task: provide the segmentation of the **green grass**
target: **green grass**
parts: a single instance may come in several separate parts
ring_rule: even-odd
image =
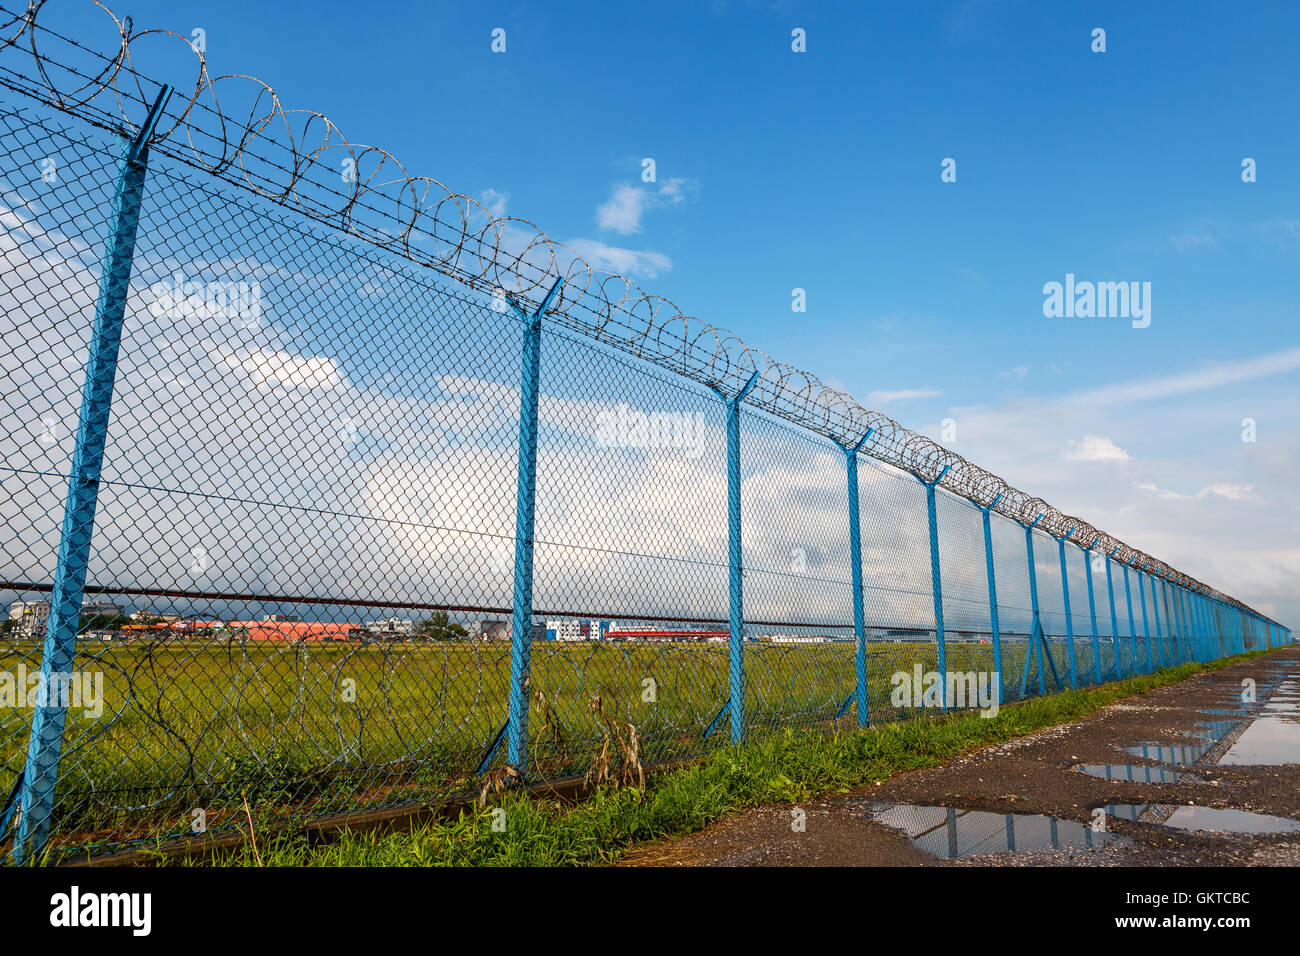
[[[1068,691],[1008,705],[993,719],[969,713],[896,722],[868,729],[819,734],[789,731],[769,735],[745,746],[721,748],[693,766],[652,775],[645,797],[636,791],[604,789],[578,805],[564,805],[519,794],[507,795],[498,807],[504,812],[505,832],[493,831],[497,807],[463,810],[457,819],[384,835],[342,833],[336,841],[311,848],[302,832],[281,832],[269,840],[263,834],[256,853],[247,839],[241,847],[187,863],[227,865],[274,865],[353,866],[490,865],[562,866],[612,863],[627,847],[666,836],[693,832],[728,813],[763,804],[803,801],[880,781],[900,771],[932,767],[970,751],[1034,733],[1042,728],[1085,717],[1114,701],[1266,653],[1258,651],[1205,664],[1188,664],[1084,690]]]
[[[103,673],[106,714],[92,721],[70,710],[51,846],[77,850],[188,833],[191,810],[203,807],[211,831],[244,826],[243,798],[268,826],[322,814],[440,799],[475,787],[475,767],[505,718],[510,649],[506,642],[366,645],[141,640],[125,644],[83,643],[76,668]],[[531,689],[544,695],[547,706],[533,705],[529,779],[549,779],[586,772],[603,741],[603,728],[589,709],[596,693],[612,717],[637,726],[644,764],[704,756],[725,745],[726,729],[704,740],[705,730],[728,694],[728,648],[720,644],[544,643],[533,649]],[[775,646],[746,645],[746,716],[753,737],[792,730],[825,732],[854,725],[853,711],[837,721],[840,706],[856,685],[852,644]],[[890,673],[936,667],[934,644],[878,643],[868,647],[868,697],[873,720],[911,716],[890,706]],[[25,760],[30,708],[0,712],[0,792],[8,792]],[[948,644],[947,667],[959,671],[992,671],[992,646],[953,641]],[[1025,644],[1008,641],[1004,654],[1004,701],[1017,697]],[[12,643],[0,649],[0,670],[37,667],[38,645]],[[1082,677],[1093,675],[1091,642],[1076,640]],[[1053,639],[1057,665],[1065,674],[1065,642]],[[1113,649],[1102,642],[1103,669],[1110,670]],[[645,679],[655,680],[655,700],[644,700]],[[355,688],[354,700],[343,699],[345,681]],[[1122,641],[1126,669],[1131,666],[1129,645]]]

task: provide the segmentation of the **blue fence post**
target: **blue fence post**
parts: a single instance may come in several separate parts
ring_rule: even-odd
[[[1096,538],[1087,548],[1081,548],[1084,555],[1087,588],[1089,601],[1090,627],[1094,653],[1095,674],[1097,684],[1103,683],[1100,656],[1099,638],[1096,615],[1094,587],[1091,566],[1091,550],[1100,539]]]
[[[1032,616],[1030,640],[1030,649],[1036,653],[1041,642],[1043,659],[1039,666],[1039,674],[1040,694],[1046,694],[1047,644],[1042,626],[1039,607],[1032,531],[1044,515],[1040,513],[1032,522],[1025,526],[1028,571],[1030,583]],[[1025,696],[1031,656],[1027,654],[1026,665],[1021,684],[1021,698]]]
[[[744,649],[743,642],[743,574],[742,557],[739,422],[740,404],[757,382],[759,374],[756,370],[736,395],[729,398],[718,388],[713,389],[726,404],[728,505],[729,605],[729,705],[732,740],[736,745],[744,741],[746,729]]]
[[[1128,616],[1130,625],[1131,645],[1133,657],[1133,671],[1137,674],[1137,652],[1135,619],[1132,606],[1129,576],[1129,567],[1136,559],[1136,555],[1123,565],[1125,594]]]
[[[1151,635],[1145,600],[1145,590],[1143,570],[1134,568],[1139,587],[1139,600],[1142,618],[1144,639],[1146,644],[1146,665],[1148,674],[1152,672]]]
[[[540,305],[530,314],[511,300],[511,306],[523,322],[520,410],[518,441],[516,520],[511,643],[511,674],[508,698],[508,761],[521,774],[525,774],[528,749],[529,680],[531,661],[535,498],[542,319],[563,284],[563,278],[558,278]]]
[[[1179,642],[1182,661],[1187,664],[1191,659],[1190,639],[1187,622],[1185,595],[1185,589],[1182,585],[1178,585],[1174,593],[1179,625],[1180,638]]]
[[[1110,613],[1112,626],[1112,642],[1114,658],[1114,676],[1117,681],[1122,675],[1118,638],[1118,622],[1116,610],[1112,571],[1113,556],[1119,547],[1115,547],[1106,557],[1105,562]]]
[[[994,665],[997,681],[997,704],[1001,704],[1003,674],[1002,669],[1002,653],[996,584],[992,542],[990,513],[1005,494],[1000,492],[988,506],[981,507],[986,563],[986,579],[989,598],[990,616],[994,657]]]
[[[1071,681],[1072,688],[1077,690],[1078,686],[1076,661],[1068,580],[1068,569],[1065,551],[1065,542],[1075,530],[1072,526],[1064,536],[1058,539],[1059,556],[1062,578],[1064,609]]]
[[[1157,579],[1154,575],[1150,575],[1150,589],[1152,597],[1152,609],[1154,621],[1154,627],[1156,646],[1156,667],[1164,668],[1163,640],[1161,636],[1161,627],[1159,611],[1159,601],[1157,595]]]
[[[937,529],[936,486],[948,472],[950,466],[945,466],[938,476],[932,481],[927,482],[918,475],[913,475],[925,488],[926,492],[933,600],[936,629],[938,668],[940,680],[940,691],[941,711],[946,712],[947,708],[946,690],[947,686],[946,654],[940,562]]]
[[[71,467],[41,664],[38,693],[42,699],[33,710],[27,758],[18,797],[20,820],[12,855],[19,864],[40,854],[48,839],[63,743],[67,704],[62,688],[75,660],[83,594],[88,569],[90,549],[128,291],[148,166],[148,144],[172,94],[172,86],[162,86],[139,133],[126,144],[118,171],[110,215]]]
[[[865,623],[863,596],[858,469],[858,453],[874,430],[869,428],[860,441],[853,447],[841,446],[846,456],[849,516],[851,575],[853,594],[853,612],[856,647],[855,661],[856,667],[856,689],[858,720],[859,726],[866,727],[869,722],[868,704]]]

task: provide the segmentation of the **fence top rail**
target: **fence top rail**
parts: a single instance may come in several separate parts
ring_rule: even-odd
[[[775,360],[728,331],[683,313],[672,301],[644,290],[631,278],[596,268],[581,252],[552,239],[530,221],[510,216],[496,217],[478,201],[430,177],[410,175],[396,157],[381,147],[350,142],[327,116],[314,110],[285,107],[271,85],[245,74],[211,75],[202,45],[167,29],[136,29],[130,17],[119,17],[97,0],[90,0],[102,13],[102,32],[84,41],[62,31],[45,0],[29,0],[24,10],[13,0],[0,0],[0,84],[102,128],[134,136],[160,86],[139,63],[158,64],[177,91],[150,141],[152,149],[451,278],[473,289],[537,306],[558,278],[564,281],[546,319],[732,396],[758,376],[744,401],[851,448],[869,434],[860,451],[1024,525],[1041,514],[1040,528],[1055,537],[1141,567],[1148,573],[1265,620],[1248,606],[1075,517],[1061,512],[943,446],[821,382],[815,375]]]

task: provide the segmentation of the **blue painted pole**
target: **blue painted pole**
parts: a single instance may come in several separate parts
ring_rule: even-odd
[[[1114,658],[1114,676],[1117,681],[1122,675],[1118,639],[1118,624],[1115,603],[1115,598],[1112,571],[1112,556],[1119,548],[1114,548],[1106,557],[1105,562],[1110,613],[1112,628],[1111,632]]]
[[[860,727],[867,727],[869,720],[868,707],[865,620],[863,595],[858,463],[857,455],[874,430],[869,428],[860,441],[854,447],[841,446],[846,453],[847,483],[849,510],[850,554],[853,596],[852,601],[856,650],[856,687],[858,722]]]
[[[944,713],[947,709],[946,689],[947,685],[946,654],[940,563],[937,528],[936,487],[948,471],[950,466],[945,466],[942,472],[932,481],[927,482],[918,476],[914,476],[925,487],[926,493],[932,580],[932,589],[935,620],[941,708]]]
[[[1103,682],[1101,666],[1098,628],[1096,614],[1094,589],[1091,566],[1091,551],[1100,538],[1096,538],[1086,549],[1082,549],[1084,554],[1087,589],[1088,593],[1091,635],[1093,644],[1096,682],[1098,685]]]
[[[530,314],[511,301],[511,306],[523,322],[520,409],[518,440],[516,522],[511,645],[511,675],[508,696],[508,762],[522,774],[526,774],[528,753],[529,681],[531,662],[534,568],[534,523],[542,319],[563,284],[563,278],[558,278],[540,305]]]
[[[1154,619],[1154,624],[1157,658],[1157,666],[1162,668],[1165,666],[1164,659],[1163,640],[1161,636],[1161,627],[1159,611],[1159,602],[1156,591],[1158,581],[1155,576],[1151,576],[1150,587],[1152,598],[1152,608]]]
[[[39,692],[46,698],[33,709],[27,758],[18,799],[19,827],[12,856],[20,864],[40,854],[48,839],[66,723],[66,696],[63,691],[75,660],[83,597],[125,311],[148,166],[148,144],[172,94],[171,86],[163,86],[136,137],[126,144],[119,167],[110,214],[72,462],[41,663]]]
[[[1058,539],[1059,557],[1062,579],[1066,632],[1069,655],[1071,685],[1073,689],[1078,689],[1077,671],[1068,580],[1068,569],[1065,551],[1065,542],[1073,532],[1075,528],[1070,528],[1064,536]]]
[[[1186,599],[1186,589],[1180,585],[1175,593],[1178,608],[1183,649],[1183,658],[1185,662],[1194,660],[1194,653],[1191,642],[1190,624],[1188,620]]]
[[[1141,569],[1135,569],[1135,574],[1139,587],[1139,600],[1142,618],[1144,639],[1146,643],[1146,665],[1148,674],[1152,672],[1151,635],[1145,601],[1145,589],[1143,573]]]
[[[992,541],[990,513],[1004,495],[1000,492],[987,507],[981,507],[986,563],[986,578],[987,584],[994,658],[994,667],[997,680],[997,704],[1001,703],[1003,675],[1002,666],[1002,653],[995,572]]]
[[[1042,641],[1043,659],[1039,666],[1040,694],[1046,695],[1046,679],[1047,653],[1045,636],[1041,623],[1039,607],[1033,539],[1032,534],[1034,528],[1044,515],[1040,513],[1031,523],[1025,526],[1027,557],[1031,594],[1032,618],[1030,644],[1037,648],[1037,642]]]
[[[1137,658],[1136,629],[1131,597],[1131,592],[1129,576],[1129,567],[1136,559],[1136,555],[1128,563],[1123,564],[1125,595],[1128,615],[1129,619],[1134,673],[1138,671]]]
[[[756,370],[741,390],[734,397],[728,398],[718,389],[714,389],[727,404],[728,549],[729,557],[729,689],[732,742],[739,745],[745,739],[746,727],[744,650],[743,641],[743,578],[741,528],[741,507],[739,426],[740,404],[757,382],[759,374]]]

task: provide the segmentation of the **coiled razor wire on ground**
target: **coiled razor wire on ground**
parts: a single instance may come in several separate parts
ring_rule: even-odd
[[[158,85],[135,67],[150,43],[180,44],[193,58],[193,83],[175,84],[186,97],[159,126],[151,148],[243,186],[265,199],[282,204],[480,290],[508,292],[514,298],[535,303],[558,274],[566,281],[549,317],[591,337],[733,395],[757,370],[760,381],[745,401],[840,442],[854,444],[871,430],[863,452],[930,482],[941,475],[940,487],[1024,524],[1037,519],[1043,530],[1235,607],[1250,610],[1244,604],[1097,528],[1009,485],[1005,480],[822,382],[815,375],[777,361],[728,332],[682,312],[671,300],[642,290],[632,278],[602,271],[525,219],[493,216],[477,201],[429,177],[414,177],[383,147],[351,143],[328,117],[314,110],[285,108],[271,85],[246,74],[209,75],[205,53],[180,34],[160,29],[135,30],[130,18],[119,18],[103,3],[105,34],[94,49],[44,26],[40,18],[50,0],[32,0],[22,13],[0,6],[0,65],[4,83],[102,127],[134,132]],[[87,53],[97,48],[98,72],[72,69],[45,49],[69,44]],[[329,182],[345,160],[356,170],[355,182],[345,192]],[[433,239],[434,252],[421,247],[424,239]]]
[[[8,12],[0,1],[0,85],[78,120],[65,130],[40,108],[0,106],[0,306],[6,320],[0,359],[2,589],[29,600],[50,594],[70,453],[62,438],[41,443],[33,421],[42,411],[71,422],[87,372],[83,360],[118,152],[105,134],[134,134],[158,86],[148,74],[177,78],[182,67],[141,68],[162,49],[181,53],[187,80],[156,130],[113,400],[86,595],[166,600],[195,620],[191,640],[145,633],[103,646],[82,632],[76,663],[107,678],[102,722],[70,724],[59,764],[55,843],[62,854],[184,833],[191,808],[205,808],[210,831],[242,826],[244,804],[276,821],[400,805],[478,790],[492,774],[637,780],[645,764],[699,756],[719,744],[736,694],[751,728],[832,728],[854,724],[853,694],[865,694],[872,722],[915,716],[922,704],[893,702],[886,674],[947,668],[996,674],[1007,701],[1045,691],[1047,650],[1084,684],[1265,643],[1260,619],[1238,602],[1025,493],[946,449],[613,274],[601,271],[521,218],[493,218],[478,201],[407,171],[383,149],[349,143],[321,113],[284,108],[272,88],[250,76],[209,76],[203,53],[174,32],[136,29],[104,8],[98,52],[56,28],[52,2]],[[509,641],[430,639],[410,644],[352,636],[307,644],[332,626],[363,630],[382,612],[510,616],[516,602],[498,555],[520,537],[514,489],[519,323],[484,300],[539,301],[558,275],[566,280],[547,317],[541,392],[551,404],[535,444],[548,454],[537,494],[535,619],[609,618],[628,628],[625,641],[536,642],[522,688],[535,707],[527,766],[502,768],[508,686],[517,688]],[[193,269],[206,279],[274,276],[267,327],[166,316],[151,281]],[[694,417],[697,463],[670,448],[589,452],[594,414],[622,406]],[[756,375],[742,424],[746,551],[731,567],[719,395],[734,396]],[[32,729],[27,711],[0,708],[0,847],[9,836]],[[843,454],[869,433],[860,461],[861,587],[872,644],[864,666],[857,646]],[[1197,649],[1175,586],[1216,598],[1213,649]],[[764,631],[728,655],[728,575],[744,566],[746,628]],[[314,636],[257,641],[255,615],[289,609]],[[328,436],[354,416],[390,424],[384,451]],[[336,371],[347,387],[308,396],[261,374]],[[1,671],[42,666],[39,643],[0,631]],[[175,559],[196,540],[220,553],[212,573],[184,575]],[[914,477],[943,487],[927,530]],[[1025,527],[1077,544],[1026,550]],[[61,164],[53,185],[35,171],[46,158]],[[671,632],[663,643],[636,639],[636,628]],[[367,692],[349,701],[338,690],[349,680]],[[940,607],[947,618],[948,644],[938,641]],[[733,688],[735,657],[749,673]]]

